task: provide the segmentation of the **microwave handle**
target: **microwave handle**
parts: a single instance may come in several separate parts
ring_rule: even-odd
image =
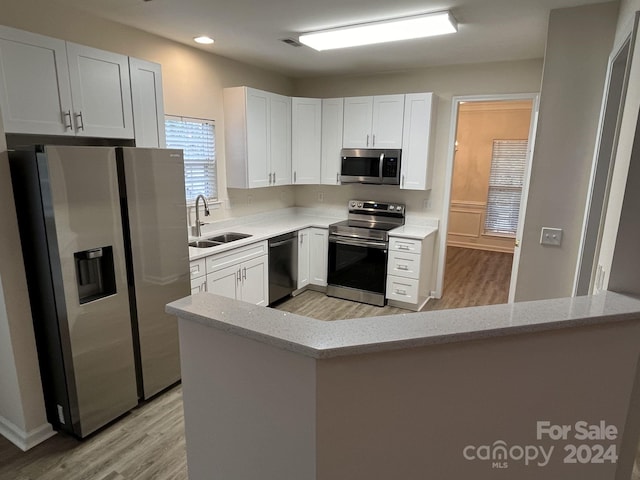
[[[380,154],[379,165],[379,176],[380,182],[382,185],[383,181],[383,173],[384,157],[385,157],[384,153],[382,153]]]

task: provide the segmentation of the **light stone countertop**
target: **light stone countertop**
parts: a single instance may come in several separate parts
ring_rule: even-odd
[[[283,234],[311,227],[326,228],[331,224],[346,219],[346,212],[341,218],[337,212],[330,212],[331,215],[322,215],[315,211],[308,211],[293,208],[261,215],[253,215],[245,219],[241,217],[230,220],[223,220],[206,224],[202,227],[203,233],[200,238],[204,239],[226,232],[235,232],[252,235],[247,238],[208,248],[199,248],[189,247],[189,257],[191,261],[268,239]],[[389,232],[390,236],[399,236],[421,240],[438,230],[438,220],[426,219],[420,224],[414,224],[402,226]],[[190,241],[196,238],[191,236]]]
[[[187,321],[192,321],[316,359],[400,349],[527,333],[540,332],[589,325],[597,325],[640,319],[640,299],[610,292],[606,292],[596,296],[569,298],[459,309],[333,321],[322,321],[265,307],[261,307],[207,293],[202,293],[178,300],[167,305],[166,311]]]
[[[327,216],[310,215],[292,212],[284,215],[273,215],[265,214],[260,221],[253,217],[245,223],[239,223],[231,224],[227,221],[223,221],[209,224],[202,228],[205,233],[199,238],[206,238],[227,232],[236,232],[252,235],[247,238],[231,242],[218,246],[206,248],[199,248],[189,247],[189,259],[192,261],[225,251],[268,239],[279,235],[311,227],[326,228],[331,224],[346,219]]]

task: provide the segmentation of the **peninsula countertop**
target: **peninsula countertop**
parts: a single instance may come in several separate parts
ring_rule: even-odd
[[[568,298],[458,309],[331,321],[322,321],[269,308],[256,306],[208,293],[201,293],[167,304],[166,311],[181,318],[316,359],[359,354],[520,334],[547,331],[580,326],[614,323],[640,318],[640,299],[608,291],[595,296]]]

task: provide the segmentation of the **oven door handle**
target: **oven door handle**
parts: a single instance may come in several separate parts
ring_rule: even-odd
[[[373,241],[350,238],[339,237],[329,236],[329,242],[334,243],[360,247],[364,247],[387,250],[388,244],[385,242],[377,242]]]
[[[384,171],[384,162],[385,154],[383,153],[380,154],[379,165],[379,179],[380,183],[383,183]]]

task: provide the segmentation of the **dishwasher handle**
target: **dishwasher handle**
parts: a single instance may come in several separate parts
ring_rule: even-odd
[[[269,248],[272,248],[281,246],[287,244],[296,243],[296,238],[294,237],[291,238],[286,240],[284,240],[272,243],[270,242],[269,244]]]

